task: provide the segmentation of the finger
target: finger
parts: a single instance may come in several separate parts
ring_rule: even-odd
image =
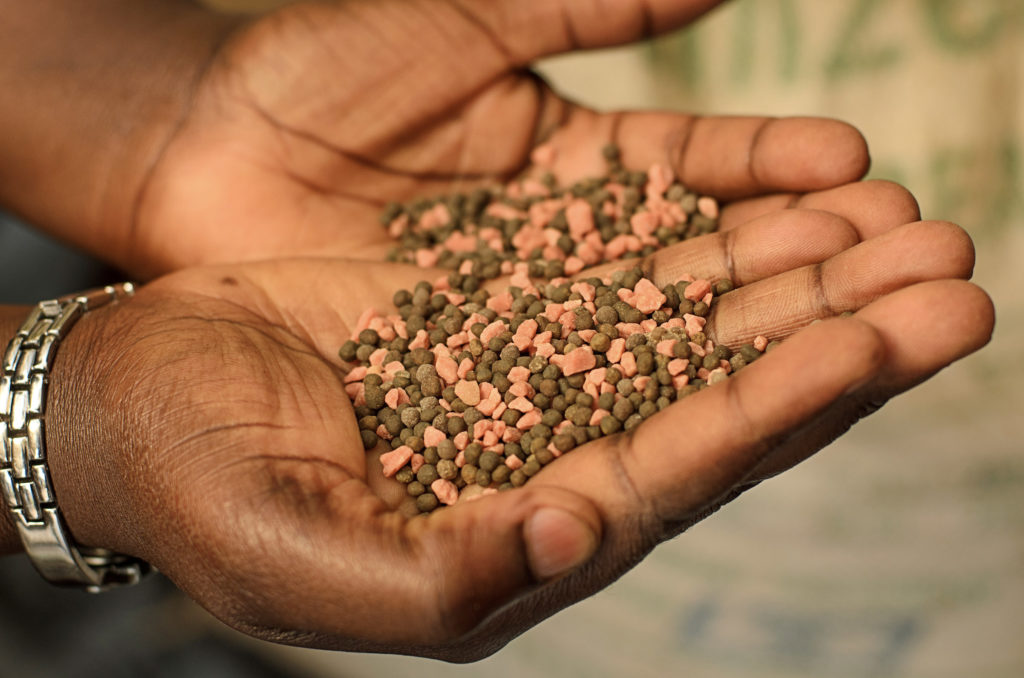
[[[566,488],[535,486],[489,495],[407,521],[394,512],[381,514],[369,500],[350,497],[350,507],[330,519],[335,527],[333,536],[310,535],[320,543],[336,543],[335,569],[347,576],[323,582],[314,591],[304,582],[272,598],[294,601],[288,610],[279,610],[275,623],[285,628],[315,628],[318,638],[302,639],[299,644],[325,645],[325,638],[341,649],[405,653],[456,661],[477,660],[494,652],[545,615],[534,611],[509,619],[494,613],[552,582],[561,582],[591,559],[603,540],[602,520],[591,500]],[[353,615],[352,607],[369,596],[376,604]],[[339,645],[337,638],[360,638],[357,647]],[[300,563],[314,572],[324,572],[324,563]],[[562,599],[559,608],[587,594],[578,590],[570,599]],[[337,601],[344,614],[323,601]],[[375,629],[379,639],[360,628]],[[336,506],[346,499],[339,491]]]
[[[864,390],[874,395],[885,394],[891,395],[914,386],[949,364],[979,349],[989,341],[994,325],[994,307],[989,297],[978,287],[963,280],[943,280],[922,283],[885,297],[859,311],[855,317],[876,327],[886,344],[888,357],[884,373]]]
[[[569,486],[595,506],[603,522],[601,545],[586,563],[561,580],[521,600],[481,628],[476,636],[506,639],[516,634],[515,619],[539,620],[609,584],[644,557],[658,543],[715,509],[786,433],[876,372],[882,343],[869,325],[848,323],[842,326],[823,324],[785,344],[729,380],[676,403],[628,434],[601,439],[555,460],[534,477],[525,489],[546,492]],[[839,349],[836,363],[824,358],[824,349]],[[793,373],[800,370],[802,378],[794,381]]]
[[[618,0],[611,2],[564,0],[462,0],[457,6],[464,9],[488,40],[500,45],[502,50],[515,65],[524,66],[541,57],[563,52],[612,46],[632,42],[684,26],[717,5],[722,0]]]
[[[822,323],[795,337],[731,378],[669,407],[635,430],[634,435],[623,443],[623,467],[639,497],[647,498],[649,511],[671,530],[687,525],[718,504],[781,440],[843,395],[877,374],[884,356],[884,344],[874,328],[865,323]]]
[[[886,294],[919,282],[940,279],[969,277],[974,264],[974,251],[969,236],[956,225],[945,222],[926,221],[906,225],[855,246],[822,263],[790,271],[737,289],[719,298],[709,319],[707,332],[717,342],[734,347],[750,341],[759,334],[775,339],[786,337],[814,321],[857,310]]]
[[[796,268],[824,261],[858,243],[857,233],[848,221],[831,213],[811,210],[789,210],[765,214],[739,228],[698,237],[663,248],[641,260],[624,260],[590,268],[577,277],[602,277],[614,271],[639,266],[658,287],[679,281],[686,274],[711,280],[728,279],[737,285],[745,285]]]
[[[531,480],[530,487],[569,485],[596,504],[605,520],[605,549],[647,550],[682,523],[691,523],[710,508],[716,506],[735,484],[743,480],[785,435],[829,406],[836,399],[877,374],[885,345],[868,323],[821,323],[796,336],[731,378],[673,404],[628,434],[604,438],[557,459]],[[599,557],[629,561],[628,555],[600,552]]]
[[[257,305],[262,313],[290,329],[328,359],[341,365],[336,353],[339,346],[353,334],[359,318],[369,308],[385,314],[393,311],[393,295],[397,289],[412,289],[420,280],[435,281],[449,272],[406,265],[317,258],[269,261],[249,264],[243,269],[227,266],[199,268],[174,274],[174,284],[232,299],[246,307]],[[797,267],[820,262],[856,243],[856,236],[847,222],[826,212],[793,210],[767,215],[744,228],[694,239],[655,253],[642,263],[658,286],[677,280],[684,272],[716,279],[727,277],[743,285]],[[601,275],[603,271],[635,266],[637,262],[622,262],[588,271],[586,275]],[[505,278],[491,281],[490,287],[502,288],[508,283]],[[281,317],[282,309],[288,309],[288,317]],[[269,297],[272,303],[259,303]]]
[[[857,421],[893,397],[929,378],[950,364],[978,350],[990,340],[994,324],[994,307],[990,298],[978,287],[968,282],[956,280],[941,280],[918,284],[885,296],[856,313],[854,318],[875,328],[885,347],[885,357],[878,374],[861,387],[846,395],[806,425],[762,462],[751,477],[758,480],[777,474],[794,465],[839,436]]]
[[[681,182],[693,190],[727,200],[781,191],[805,192],[826,189],[859,179],[867,169],[869,159],[865,140],[855,128],[835,120],[819,118],[703,117],[672,113],[632,112],[601,114],[578,107],[573,109],[566,122],[549,140],[558,154],[554,170],[561,180],[573,180],[588,174],[599,174],[604,170],[595,145],[612,142],[620,147],[624,167],[645,169],[658,162],[670,166]]]
[[[464,650],[475,645],[472,653],[479,656],[489,644],[491,652],[508,640],[498,636],[466,639],[467,635],[492,613],[538,586],[562,577],[586,562],[598,548],[602,539],[602,519],[591,500],[577,492],[566,488],[529,484],[513,492],[501,492],[469,501],[461,500],[452,508],[435,512],[421,521],[413,520],[408,531],[414,542],[421,566],[436,587],[428,600],[441,608],[438,619],[427,627],[438,630],[444,641],[459,638]]]
[[[475,629],[463,642],[477,654],[494,650],[519,631],[507,617],[477,628],[486,613],[531,591],[533,581],[550,581],[547,570],[566,574],[564,586],[548,587],[520,603],[509,615],[513,621],[521,611],[535,621],[611,582],[681,522],[693,522],[749,473],[780,436],[874,373],[882,345],[868,325],[849,323],[839,329],[822,326],[786,344],[748,368],[740,376],[676,404],[652,418],[631,435],[603,439],[557,459],[521,489],[487,497],[432,514],[423,528],[432,535],[445,535],[423,552],[427,562],[446,562],[441,599],[450,619],[439,626],[454,631]],[[827,361],[809,367],[805,353],[820,354],[828,346],[842,353],[837,365]],[[784,390],[799,367],[808,374],[794,386]],[[681,421],[691,424],[681,431]]]
[[[190,514],[190,525],[211,548],[200,555],[181,557],[182,550],[160,547],[165,556],[154,561],[189,593],[199,598],[216,616],[257,636],[280,640],[280,629],[302,629],[287,642],[364,650],[417,652],[453,659],[466,634],[497,609],[539,585],[561,577],[590,558],[602,539],[602,522],[590,500],[566,489],[526,487],[515,493],[501,492],[410,520],[390,508],[331,459],[337,456],[337,438],[307,436],[299,446],[300,456],[291,459],[271,440],[264,454],[231,468],[230,492],[204,492],[205,483],[189,486],[208,510]],[[196,559],[203,561],[202,576],[196,576]],[[303,577],[281,576],[282,571],[303,573]],[[495,639],[479,639],[485,647]],[[254,552],[266,556],[252,560]]]
[[[853,183],[831,189],[803,194],[778,194],[742,200],[725,205],[720,212],[720,230],[727,231],[772,211],[790,209],[814,209],[832,212],[847,219],[856,229],[863,241],[898,226],[920,220],[920,212],[916,201],[910,192],[898,184],[880,179]]]

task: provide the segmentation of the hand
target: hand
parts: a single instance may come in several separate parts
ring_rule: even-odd
[[[866,168],[866,151],[858,132],[834,121],[707,118],[670,114],[599,114],[558,97],[527,67],[540,56],[581,48],[619,44],[678,27],[718,3],[706,0],[606,3],[598,13],[582,2],[520,1],[297,4],[258,19],[224,45],[198,89],[192,111],[163,154],[141,196],[136,228],[138,257],[164,271],[199,262],[250,260],[282,255],[323,255],[381,259],[391,243],[377,219],[386,202],[465,189],[486,179],[508,180],[528,167],[531,148],[550,139],[558,151],[555,173],[564,183],[604,171],[600,147],[611,140],[622,145],[625,165],[644,169],[654,162],[667,162],[695,189],[733,199],[777,191],[812,191],[858,179]],[[225,223],[244,224],[246,233],[225,227]]]
[[[29,54],[47,66],[59,60],[51,52],[66,44],[97,85],[75,98],[44,99],[45,92],[61,92],[82,74],[57,71],[51,88],[26,81],[23,89],[35,106],[10,120],[0,150],[11,176],[0,196],[41,226],[141,277],[197,264],[311,255],[380,260],[388,247],[386,231],[376,222],[385,202],[460,190],[487,180],[507,180],[528,167],[530,148],[547,139],[557,148],[556,176],[564,183],[604,171],[599,148],[610,140],[621,144],[625,166],[645,169],[654,162],[668,163],[691,188],[733,201],[722,221],[737,223],[789,202],[798,194],[826,189],[858,179],[868,167],[867,150],[858,132],[839,122],[813,119],[723,118],[661,113],[600,114],[559,97],[528,69],[533,60],[556,53],[625,43],[683,26],[717,4],[717,0],[635,0],[601,3],[567,0],[382,0],[374,2],[296,3],[245,23],[177,2],[106,0],[76,9],[49,0],[28,13],[42,16],[37,27],[15,26],[9,40],[23,40],[14,74],[55,72],[32,64]],[[107,54],[110,26],[118,27],[118,50],[131,58]],[[828,199],[811,195],[816,208],[831,209]],[[68,12],[86,12],[85,21],[70,22]],[[12,3],[11,14],[27,13],[25,3]],[[11,95],[5,106],[15,108],[22,97]],[[60,31],[67,22],[75,26],[63,40]],[[110,14],[96,29],[96,14]],[[43,21],[48,10],[61,20]],[[38,153],[43,143],[55,153]]]
[[[144,557],[226,624],[264,639],[317,647],[409,653],[460,661],[484,657],[549,615],[611,583],[660,542],[678,534],[756,482],[813,453],[883,402],[986,343],[992,328],[992,307],[984,292],[964,281],[974,261],[970,241],[958,227],[940,222],[914,222],[866,236],[827,213],[800,210],[765,216],[746,225],[670,247],[641,262],[659,284],[683,272],[736,279],[740,287],[722,298],[708,326],[719,342],[736,345],[759,333],[789,337],[782,345],[727,380],[669,406],[630,434],[599,439],[556,460],[522,488],[409,518],[401,485],[382,476],[377,453],[363,451],[336,352],[365,306],[386,308],[394,290],[436,273],[403,266],[320,259],[199,268],[173,274],[142,288],[133,300],[84,316],[61,349],[51,381],[50,462],[57,496],[76,539]],[[844,311],[857,311],[853,317],[808,324]]]

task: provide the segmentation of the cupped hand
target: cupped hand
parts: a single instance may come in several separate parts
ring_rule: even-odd
[[[726,380],[675,403],[631,432],[591,442],[552,462],[524,486],[410,518],[400,483],[383,478],[377,451],[364,452],[336,353],[365,307],[387,308],[394,291],[438,272],[348,260],[310,259],[199,268],[172,274],[142,288],[133,299],[85,315],[62,347],[51,379],[50,462],[57,496],[76,540],[145,557],[218,618],[251,635],[280,642],[330,648],[407,653],[464,661],[486,656],[552,613],[607,586],[662,541],[679,533],[755,483],[814,453],[865,414],[988,341],[993,311],[986,294],[965,280],[974,262],[970,241],[958,227],[940,222],[913,222],[864,238],[849,222],[822,211],[791,210],[667,248],[640,263],[657,284],[675,280],[681,272],[734,279],[740,287],[720,298],[708,328],[718,342],[737,345],[760,333],[787,339],[777,348]],[[827,319],[848,310],[853,317]]]
[[[599,149],[609,141],[621,145],[624,166],[644,170],[656,161],[671,166],[686,185],[729,201],[746,219],[789,202],[797,195],[831,188],[858,179],[868,167],[867,149],[858,131],[831,120],[709,117],[664,113],[599,113],[559,97],[528,67],[539,58],[556,53],[626,43],[683,26],[717,4],[717,0],[626,0],[598,3],[575,0],[382,0],[375,2],[296,3],[243,24],[221,43],[193,87],[189,105],[136,193],[128,236],[99,244],[105,254],[131,273],[150,275],[202,263],[256,260],[282,256],[339,256],[380,261],[390,245],[378,218],[386,202],[460,191],[479,184],[505,181],[530,168],[530,150],[546,140],[557,150],[553,172],[564,183],[605,172]]]

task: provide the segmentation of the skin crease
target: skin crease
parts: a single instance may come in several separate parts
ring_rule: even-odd
[[[974,263],[970,241],[957,226],[918,220],[917,204],[903,188],[884,182],[853,183],[869,165],[860,133],[839,122],[813,119],[720,118],[651,113],[599,114],[560,99],[524,68],[540,55],[625,42],[682,25],[716,3],[677,0],[603,2],[384,0],[371,3],[300,3],[253,20],[208,23],[191,8],[187,25],[196,59],[134,156],[110,173],[103,204],[34,221],[137,274],[149,276],[193,264],[300,255],[349,257],[222,265],[177,272],[144,287],[133,300],[86,315],[63,345],[53,371],[46,434],[55,489],[75,539],[145,557],[219,619],[258,638],[317,647],[408,653],[459,661],[479,659],[558,610],[605,587],[648,553],[750,486],[811,454],[888,399],[984,344],[992,331],[992,303],[966,279]],[[386,308],[395,289],[441,273],[356,261],[380,258],[384,242],[375,218],[383,201],[465,188],[489,177],[508,178],[525,167],[531,146],[549,139],[559,152],[555,170],[562,182],[600,171],[599,146],[617,140],[629,167],[665,162],[691,187],[726,198],[721,232],[657,253],[643,264],[656,281],[666,282],[684,271],[711,277],[733,276],[743,285],[723,298],[709,326],[717,340],[736,346],[759,332],[791,340],[728,381],[674,405],[632,433],[595,441],[548,466],[524,488],[410,519],[398,484],[381,478],[376,455],[363,452],[335,353],[366,306]],[[97,142],[96,163],[120,165],[102,154],[134,143],[106,143],[102,133],[78,136],[77,143]],[[807,325],[848,309],[856,317]],[[679,421],[703,423],[681,440]],[[75,185],[73,161],[57,178]],[[149,69],[162,71],[167,55],[158,51]]]
[[[869,165],[866,145],[857,131],[841,122],[811,118],[713,117],[647,112],[598,113],[558,97],[527,67],[537,58],[574,49],[622,44],[683,26],[719,3],[709,0],[397,0],[297,3],[257,17],[233,17],[202,10],[189,2],[103,0],[73,8],[43,0],[29,7],[15,2],[7,11],[21,20],[4,39],[18,41],[10,86],[25,91],[0,105],[0,121],[13,131],[0,143],[1,199],[29,221],[142,279],[193,264],[313,255],[379,260],[387,247],[376,219],[384,202],[459,190],[512,177],[528,166],[530,148],[546,139],[558,150],[554,172],[563,183],[604,170],[598,149],[610,140],[621,144],[625,165],[640,168],[666,162],[690,187],[729,200],[722,223],[742,223],[807,195],[814,209],[866,211],[831,190],[861,177]],[[86,78],[97,85],[77,97],[65,96],[67,82]],[[119,26],[116,54],[110,54],[110,25]],[[52,70],[53,62],[76,64],[76,70]],[[25,38],[36,33],[55,36],[50,41]]]
[[[986,343],[992,328],[992,308],[984,292],[964,281],[974,263],[970,242],[955,226],[941,222],[911,222],[862,242],[830,213],[807,213],[825,245],[810,251],[798,240],[780,240],[771,219],[681,243],[640,263],[662,285],[681,267],[712,278],[721,274],[722,239],[732,239],[733,260],[744,262],[746,283],[722,298],[712,326],[720,341],[734,345],[756,332],[791,337],[783,345],[722,384],[676,403],[629,435],[612,436],[583,446],[548,466],[524,487],[411,519],[398,482],[382,478],[376,452],[364,453],[341,379],[344,368],[335,354],[366,305],[386,308],[395,289],[434,274],[406,266],[314,259],[199,268],[173,274],[142,288],[133,300],[86,315],[61,349],[51,382],[51,465],[57,494],[75,538],[143,556],[220,619],[242,631],[274,641],[339,649],[399,652],[467,662],[488,655],[540,620],[611,583],[660,542],[679,533],[754,483],[815,452],[880,403]],[[927,250],[934,267],[920,271],[905,253]],[[878,249],[899,251],[887,269],[877,270]],[[806,325],[843,310],[857,310],[856,317]],[[703,422],[680,438],[678,421]],[[797,299],[828,300],[828,307],[792,303]],[[568,538],[571,548],[549,549],[559,536]],[[965,311],[955,316],[941,311],[951,304]]]
[[[561,99],[524,66],[540,55],[572,48],[562,32],[541,42],[522,32],[522,25],[537,26],[534,15],[547,13],[540,2],[513,9],[513,3],[405,2],[397,12],[395,3],[290,6],[231,37],[206,73],[189,116],[166,147],[139,199],[132,261],[154,261],[158,272],[188,263],[261,258],[272,253],[381,257],[390,244],[375,221],[386,201],[467,189],[489,179],[508,180],[528,166],[530,148],[547,139],[559,150],[553,172],[564,182],[604,170],[598,150],[607,141],[619,142],[627,166],[646,167],[655,162],[669,163],[696,189],[733,199],[781,190],[820,190],[858,178],[866,168],[866,150],[857,132],[837,122],[805,119],[703,118],[674,114],[599,114]],[[634,20],[644,3],[627,1],[605,8],[621,17],[618,31],[602,31],[615,21],[584,16],[586,3],[565,3],[565,20],[579,26],[577,41],[598,45],[634,40],[645,27]],[[659,30],[669,28],[714,3],[650,3]],[[249,225],[243,241],[221,226],[225,219]]]

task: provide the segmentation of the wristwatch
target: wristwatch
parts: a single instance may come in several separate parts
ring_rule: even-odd
[[[60,343],[83,314],[132,295],[135,287],[130,283],[123,283],[80,294],[39,303],[8,345],[3,357],[0,385],[0,488],[28,556],[44,578],[57,585],[80,587],[93,593],[117,586],[137,583],[151,568],[143,560],[104,549],[76,545],[71,537],[57,504],[47,464],[45,437],[45,410],[49,373]]]

